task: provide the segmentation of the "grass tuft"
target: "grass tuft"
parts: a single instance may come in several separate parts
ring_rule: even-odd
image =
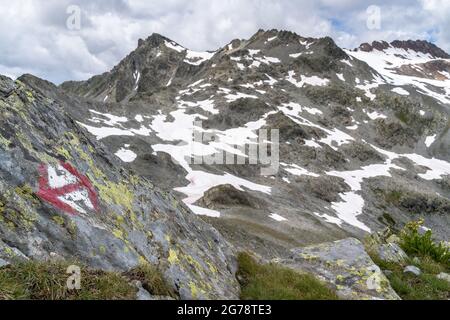
[[[141,266],[126,274],[97,270],[93,270],[79,264],[81,271],[81,290],[68,290],[67,281],[71,275],[66,272],[71,263],[60,261],[48,261],[44,262],[26,261],[0,268],[0,300],[132,300],[136,298],[137,288],[130,283],[133,280],[139,280],[150,293],[156,295],[166,295],[175,296],[158,270],[150,266]]]
[[[177,298],[177,296],[173,289],[168,285],[161,272],[153,266],[149,264],[141,264],[140,266],[126,273],[125,276],[133,280],[137,280],[141,282],[144,289],[148,291],[151,295],[160,296],[165,296],[175,298]]]
[[[329,288],[323,283],[310,274],[301,274],[287,268],[274,264],[261,265],[257,263],[253,257],[246,253],[242,253],[238,255],[239,269],[237,274],[241,287],[241,299],[246,300],[337,300],[338,298],[335,292]]]
[[[437,274],[446,270],[445,266],[437,263],[430,259],[424,258],[420,258],[418,264],[412,261],[408,261],[404,264],[391,263],[383,261],[375,255],[371,254],[373,260],[381,269],[390,271],[387,275],[392,287],[403,300],[446,300],[450,299],[450,284],[446,280],[438,279]],[[421,269],[422,273],[420,276],[404,273],[404,269],[406,265],[415,265]]]
[[[449,249],[442,243],[437,243],[433,240],[432,231],[428,231],[424,234],[419,234],[419,229],[423,224],[423,220],[408,223],[399,235],[401,248],[411,257],[406,261],[402,263],[387,262],[382,260],[375,252],[368,250],[372,259],[382,270],[387,271],[386,275],[390,282],[392,287],[403,300],[446,300],[450,299],[450,283],[445,280],[436,277],[442,272],[450,273],[450,267],[449,260],[450,256]],[[418,276],[407,273],[404,273],[404,268],[409,265],[413,265],[419,268],[422,273]]]

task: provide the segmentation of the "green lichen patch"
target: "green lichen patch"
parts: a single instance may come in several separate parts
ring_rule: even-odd
[[[10,148],[9,147],[11,143],[10,140],[7,139],[0,134],[0,146],[2,146],[6,148]]]
[[[133,212],[133,207],[134,195],[129,189],[127,185],[123,183],[114,183],[109,181],[104,184],[100,184],[96,185],[99,191],[100,197],[105,201],[110,204],[114,204],[119,205]]]
[[[32,229],[37,218],[37,213],[32,209],[37,205],[38,201],[31,188],[27,185],[21,187],[17,187],[12,191],[6,191],[0,198],[1,205],[0,208],[0,222],[7,226],[9,229],[13,230],[17,228],[27,231]]]

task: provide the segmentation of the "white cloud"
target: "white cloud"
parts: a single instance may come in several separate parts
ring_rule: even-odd
[[[48,0],[44,1],[24,0],[19,1],[1,0],[2,16],[0,23],[0,73],[17,76],[26,71],[58,83],[70,79],[83,79],[110,69],[136,47],[138,38],[145,38],[154,32],[160,33],[194,50],[214,50],[235,38],[248,38],[259,29],[287,29],[302,35],[316,37],[330,35],[342,46],[349,48],[368,41],[419,38],[432,39],[445,50],[450,51],[450,18],[450,2],[446,0],[398,0],[394,2],[385,0],[245,0],[154,0],[150,1],[142,0]],[[66,28],[67,7],[72,4],[79,5],[82,11],[81,30],[72,32]],[[366,26],[367,15],[366,10],[369,5],[378,5],[381,9],[382,26],[380,30],[368,30]]]

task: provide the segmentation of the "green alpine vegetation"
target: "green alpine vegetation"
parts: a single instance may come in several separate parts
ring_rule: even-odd
[[[273,263],[264,265],[257,263],[253,257],[246,253],[242,253],[238,255],[239,269],[237,275],[241,285],[241,299],[246,300],[337,300],[338,298],[335,292],[313,276],[309,274],[301,274],[289,269]]]
[[[408,259],[401,263],[397,263],[384,261],[371,251],[371,256],[375,263],[384,271],[390,282],[392,287],[403,300],[446,300],[450,299],[450,284],[447,280],[438,278],[439,273],[450,273],[450,255],[449,248],[442,243],[437,243],[433,238],[433,232],[429,230],[422,234],[418,231],[424,222],[423,219],[409,223],[399,234],[401,248],[408,254]],[[417,267],[421,270],[421,274],[417,276],[413,274],[404,272],[406,266],[413,266]]]
[[[48,261],[44,262],[29,261],[18,263],[0,268],[0,300],[132,300],[136,298],[137,288],[131,284],[132,279],[141,281],[144,288],[154,295],[167,295],[174,296],[173,292],[168,287],[161,274],[152,266],[141,266],[126,274],[96,270],[90,269],[86,267],[81,267],[81,285],[79,290],[69,290],[67,286],[67,281],[70,276],[67,271],[71,263],[60,261]]]

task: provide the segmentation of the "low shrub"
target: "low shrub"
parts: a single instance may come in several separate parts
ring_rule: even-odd
[[[400,245],[407,254],[419,256],[427,256],[431,258],[435,261],[450,266],[450,250],[448,246],[443,243],[437,243],[433,238],[433,234],[431,230],[429,230],[422,234],[418,231],[425,221],[419,220],[407,224],[400,234],[400,238],[401,240]]]

